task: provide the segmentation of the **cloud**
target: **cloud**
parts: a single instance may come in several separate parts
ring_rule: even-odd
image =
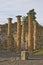
[[[43,19],[43,6],[42,5],[43,5],[43,0],[0,0],[0,19],[1,19],[1,21],[3,21],[3,19],[6,19],[7,17],[13,17],[14,18],[17,15],[19,14],[23,16],[26,15],[27,12],[28,12],[30,9],[35,8],[35,10],[38,13],[36,14],[37,15],[37,20],[40,20],[42,24],[42,20],[41,19]],[[4,21],[5,24],[5,21]],[[41,16],[42,16],[42,17]],[[3,22],[2,23],[3,23]]]

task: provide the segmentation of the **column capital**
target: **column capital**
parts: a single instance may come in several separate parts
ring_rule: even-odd
[[[12,20],[12,18],[7,18],[8,20]]]
[[[18,18],[19,18],[22,16],[20,15],[15,16]]]
[[[16,16],[18,21],[19,20],[21,19],[21,15]]]
[[[21,18],[21,15],[18,15],[16,16],[18,20],[19,19]]]

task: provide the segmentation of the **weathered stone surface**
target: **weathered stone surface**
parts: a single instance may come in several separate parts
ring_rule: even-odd
[[[33,25],[32,14],[29,13],[28,16],[28,46],[27,44],[29,52],[31,53],[32,53],[33,49],[33,27],[32,29]],[[30,52],[30,51],[31,51],[32,52]]]
[[[6,61],[8,60],[4,61],[2,61],[1,60],[0,65],[43,65],[43,60],[27,60],[23,61],[19,60],[20,61],[16,60],[13,60],[12,62],[12,58],[11,60]]]
[[[34,39],[34,45],[33,49],[36,50],[37,48],[37,24],[34,20],[33,25],[34,23],[34,31],[33,35]]]
[[[21,43],[22,46],[22,50],[25,49],[25,21],[22,21],[22,42],[21,40],[22,44]]]
[[[12,21],[12,18],[10,18],[8,19],[9,24],[0,25],[0,43],[1,43],[1,45],[3,47],[6,48],[6,43],[8,47],[11,46],[13,43],[12,42],[16,43],[16,45],[18,46],[16,47],[17,49],[19,48],[19,49],[21,49],[21,41],[22,41],[22,39],[25,39],[25,42],[27,44],[28,47],[28,50],[29,50],[29,47],[31,49],[31,52],[33,49],[43,49],[43,26],[40,25],[39,23],[36,21],[37,22],[35,25],[32,21],[32,15],[29,14],[30,16],[28,16],[28,21],[27,20],[25,25],[25,29],[24,29],[24,24],[23,25],[21,25],[21,20],[20,19],[21,16],[17,16],[17,23],[15,23],[13,24],[11,21]],[[21,35],[21,29],[23,33],[22,33],[22,35]],[[14,37],[14,40],[13,40],[13,37]],[[33,27],[33,25],[35,26]],[[26,31],[24,32],[24,31]],[[7,34],[9,34],[7,35]],[[2,40],[4,40],[2,41]],[[11,40],[9,41],[9,40]],[[7,43],[7,42],[9,42]],[[27,42],[29,42],[27,43]],[[28,30],[28,31],[27,30]],[[21,39],[22,38],[22,39]],[[8,40],[8,41],[7,40]],[[7,42],[6,41],[7,41]],[[14,45],[13,45],[14,46]],[[1,48],[1,47],[0,48]],[[18,48],[17,47],[18,47]]]
[[[7,44],[7,48],[10,49],[11,49],[12,46],[13,48],[14,43],[13,45],[14,41],[11,29],[12,27],[12,18],[8,18],[8,33]]]
[[[21,17],[20,19],[21,16],[20,15],[15,17],[17,17],[17,50],[20,50],[21,48]]]

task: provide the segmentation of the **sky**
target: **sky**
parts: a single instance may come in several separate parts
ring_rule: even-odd
[[[30,12],[28,11],[34,8],[36,13],[36,19],[39,23],[40,24],[43,26],[43,0],[0,0],[0,24],[3,24],[8,23],[7,17],[8,18],[9,17],[13,18],[13,22],[12,20],[13,23],[16,22],[16,16],[19,15],[23,16],[27,15],[27,12]]]

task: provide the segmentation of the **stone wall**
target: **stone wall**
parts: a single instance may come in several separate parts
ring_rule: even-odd
[[[42,26],[38,24],[37,28],[38,26],[37,30],[38,28],[37,39],[37,49],[40,48],[38,49],[43,48],[43,27]]]

